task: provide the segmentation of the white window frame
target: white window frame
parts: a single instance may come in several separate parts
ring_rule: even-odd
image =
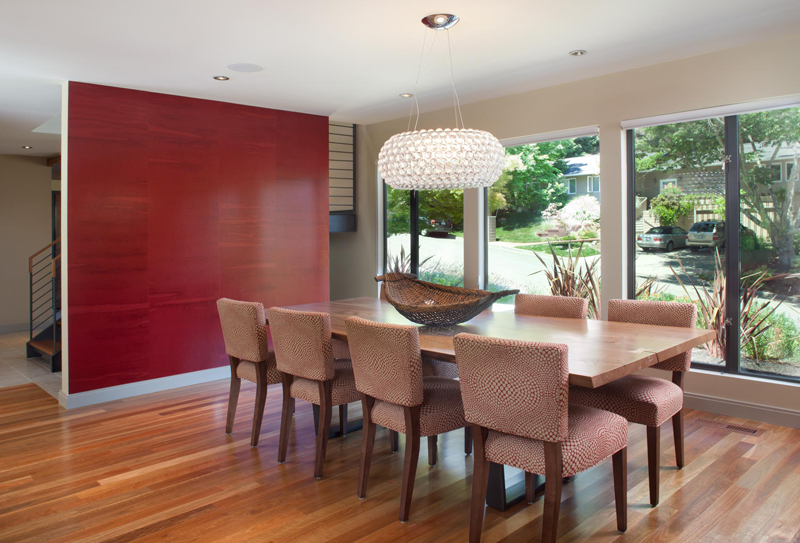
[[[565,180],[567,188],[567,193],[568,195],[572,195],[577,194],[577,179],[575,178],[565,178]],[[575,190],[573,192],[572,187],[572,183],[574,183]]]
[[[587,193],[600,193],[600,176],[587,176]],[[597,182],[597,190],[595,190],[594,183],[595,179]]]
[[[676,187],[678,187],[678,182],[677,178],[666,178],[668,179],[663,179],[659,180],[659,194],[662,192],[667,184],[672,184]]]

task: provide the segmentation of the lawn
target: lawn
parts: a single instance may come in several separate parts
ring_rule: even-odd
[[[554,242],[552,246],[553,250],[557,256],[568,257],[570,253],[567,243],[562,243]],[[550,245],[546,244],[541,245],[521,246],[515,248],[526,250],[551,254]],[[586,243],[581,251],[581,257],[588,257],[600,255],[601,252]],[[572,243],[572,255],[576,255],[579,247],[579,243]]]
[[[498,218],[497,233],[497,240],[505,242],[515,242],[524,243],[542,241],[542,238],[536,235],[537,231],[545,230],[549,225],[548,221],[543,220],[540,213],[528,212],[517,212],[513,213],[504,213]]]

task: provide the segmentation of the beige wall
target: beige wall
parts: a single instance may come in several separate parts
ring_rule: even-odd
[[[602,233],[603,307],[609,299],[626,297],[626,182],[624,133],[620,126],[623,121],[800,94],[800,71],[788,69],[800,58],[800,38],[800,34],[746,46],[524,93],[463,105],[463,116],[467,127],[488,130],[500,139],[504,139],[597,125],[600,130]],[[331,299],[377,295],[373,278],[377,270],[380,239],[383,227],[378,217],[377,156],[382,144],[392,135],[406,130],[407,122],[406,118],[358,127],[358,233],[331,235]],[[745,378],[698,374],[687,382],[696,406],[709,410],[800,427],[800,387],[764,381],[757,396]],[[419,128],[451,127],[452,111],[448,109],[420,115]],[[478,240],[465,240],[465,258],[481,254],[469,244],[478,245]],[[477,223],[477,218],[465,217],[465,230],[471,220]]]
[[[800,70],[786,70],[800,57],[800,34],[751,45],[519,94],[479,102],[463,106],[463,117],[468,127],[487,130],[502,139],[589,126],[600,126],[602,228],[604,239],[602,262],[605,299],[621,297],[625,294],[625,207],[624,134],[620,127],[621,121],[733,104],[800,93]],[[376,270],[378,235],[382,230],[377,214],[377,155],[382,145],[389,137],[406,129],[407,120],[403,118],[358,128],[358,233],[331,235],[331,299],[355,296],[374,296],[376,291],[373,279]],[[450,127],[453,111],[446,109],[420,115],[419,128]]]
[[[29,290],[28,257],[51,241],[51,169],[47,167],[45,158],[10,155],[0,155],[0,331],[7,331],[22,324],[26,330],[29,319]]]

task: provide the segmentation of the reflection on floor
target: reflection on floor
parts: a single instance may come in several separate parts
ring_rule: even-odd
[[[26,359],[26,343],[29,338],[28,334],[23,332],[0,334],[0,389],[21,384],[34,383],[57,399],[62,384],[61,373],[51,373],[47,361],[41,358]]]

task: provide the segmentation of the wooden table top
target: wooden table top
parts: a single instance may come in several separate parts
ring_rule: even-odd
[[[453,335],[463,332],[501,338],[566,344],[569,349],[570,384],[596,388],[710,341],[715,335],[709,330],[600,321],[527,316],[506,312],[485,311],[465,324],[441,328],[420,326],[420,343],[422,354],[438,360],[454,362]],[[413,324],[400,314],[388,302],[375,298],[364,297],[336,301],[307,304],[287,307],[294,310],[324,312],[331,315],[332,337],[346,341],[345,319],[352,315],[382,323]]]

